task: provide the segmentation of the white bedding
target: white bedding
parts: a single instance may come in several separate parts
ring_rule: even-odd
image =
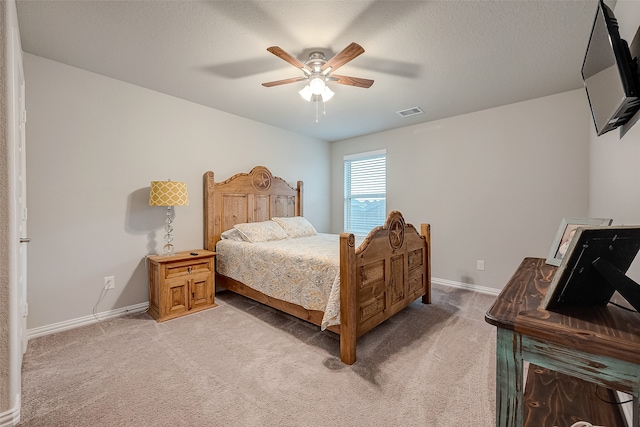
[[[216,269],[218,273],[239,281],[269,296],[299,305],[307,309],[323,311],[322,330],[329,326],[340,324],[340,279],[339,256],[339,235],[321,233],[314,236],[293,238],[288,239],[255,243],[241,242],[224,239],[216,244]]]

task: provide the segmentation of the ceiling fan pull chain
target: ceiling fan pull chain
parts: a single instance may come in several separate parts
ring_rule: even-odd
[[[319,122],[318,113],[318,105],[319,103],[316,99],[315,103],[316,111],[316,118],[315,120],[317,124]]]

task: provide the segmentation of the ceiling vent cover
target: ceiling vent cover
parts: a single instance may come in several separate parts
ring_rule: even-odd
[[[424,112],[421,108],[417,107],[413,107],[408,109],[397,111],[397,115],[398,114],[402,117],[408,117],[424,113]]]

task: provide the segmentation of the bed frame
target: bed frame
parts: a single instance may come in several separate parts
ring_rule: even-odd
[[[340,358],[346,364],[353,364],[356,360],[356,342],[359,337],[421,297],[423,303],[429,304],[431,300],[430,243],[430,224],[422,224],[420,235],[411,224],[406,224],[400,212],[394,211],[389,214],[384,225],[373,229],[359,247],[355,248],[355,236],[350,233],[341,233],[340,238],[340,308],[341,314],[340,325],[327,328],[340,335]],[[214,175],[211,171],[204,173],[204,221],[205,245],[208,250],[214,251],[221,233],[239,223],[264,221],[274,217],[302,216],[302,182],[298,180],[296,188],[291,187],[286,181],[273,175],[266,167],[257,166],[248,173],[239,173],[222,182],[214,182]],[[321,325],[323,312],[306,309],[300,306],[270,297],[228,277],[216,274],[216,284],[227,289],[317,325]]]

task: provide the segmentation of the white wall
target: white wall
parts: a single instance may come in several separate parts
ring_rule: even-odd
[[[25,54],[25,69],[27,84],[27,153],[29,228],[32,241],[29,247],[28,270],[29,329],[91,315],[104,284],[103,276],[115,275],[116,286],[98,306],[97,311],[102,312],[148,301],[146,273],[143,261],[145,255],[161,251],[165,208],[147,206],[151,180],[171,179],[188,183],[190,206],[175,208],[174,234],[176,250],[203,248],[202,177],[207,170],[214,171],[216,180],[221,181],[238,172],[247,172],[256,165],[265,165],[275,174],[295,185],[296,180],[304,180],[304,213],[320,231],[329,231],[329,143],[296,134],[35,56]]]
[[[343,224],[342,185],[342,163],[343,155],[383,148],[387,148],[387,210],[400,210],[408,222],[417,226],[424,221],[430,223],[432,230],[432,266],[434,279],[499,289],[504,286],[524,257],[546,257],[562,217],[585,217],[588,211],[589,153],[589,112],[584,90],[577,90],[529,101],[333,143],[331,153],[332,232],[341,232]],[[485,260],[485,271],[476,270],[476,260]]]

